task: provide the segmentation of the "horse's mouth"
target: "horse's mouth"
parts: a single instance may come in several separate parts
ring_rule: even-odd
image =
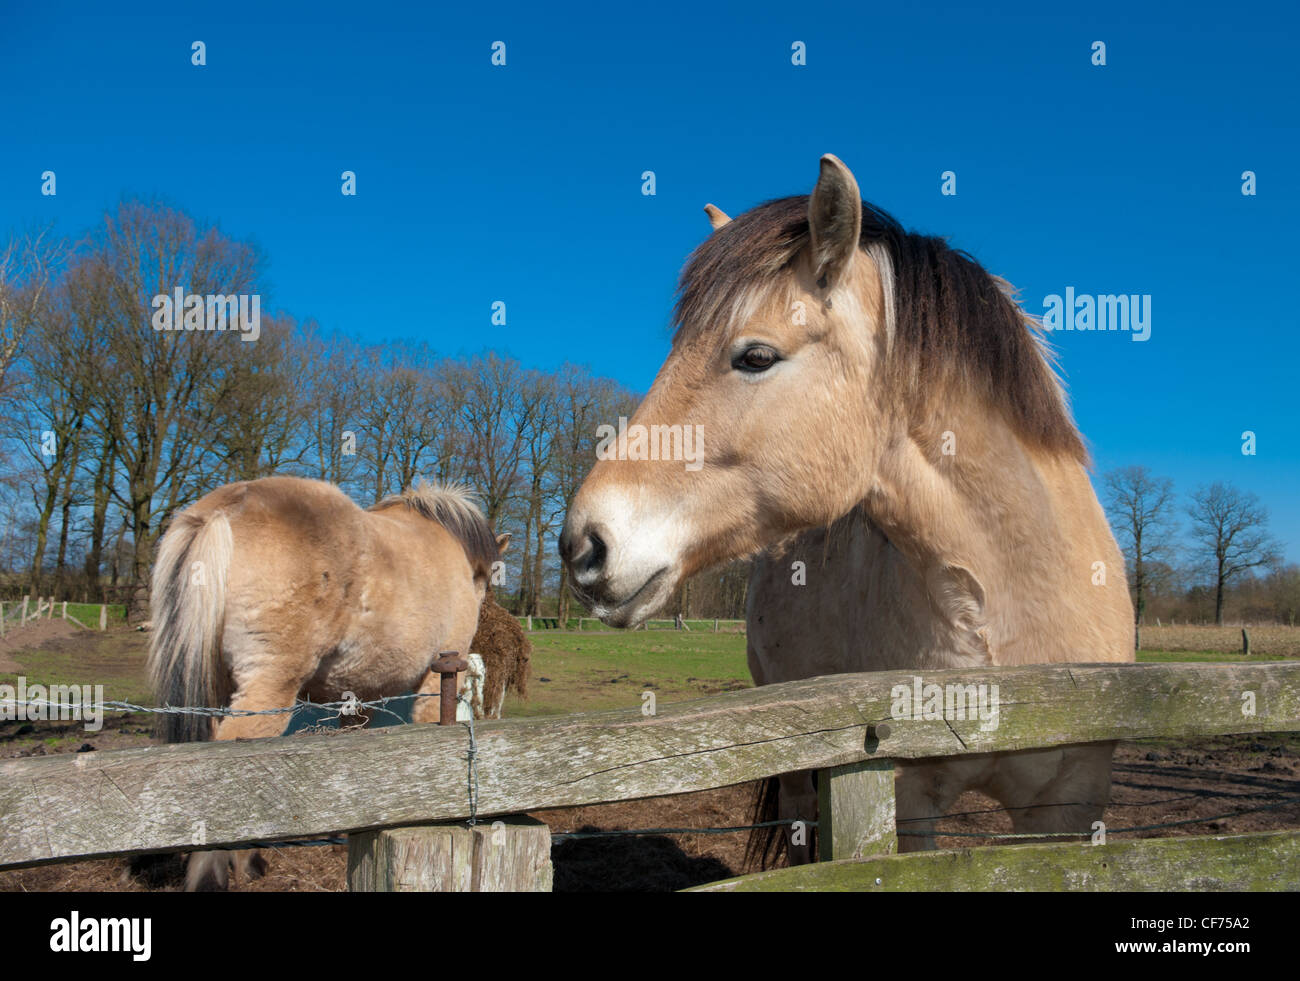
[[[607,625],[619,628],[634,628],[639,626],[665,602],[673,589],[676,580],[670,567],[664,567],[647,579],[637,591],[624,601],[613,606],[601,600],[580,595],[581,599],[591,607],[594,615]]]

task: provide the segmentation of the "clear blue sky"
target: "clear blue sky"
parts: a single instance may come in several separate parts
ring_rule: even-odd
[[[854,169],[865,195],[911,227],[943,235],[1016,284],[1033,313],[1051,292],[1151,294],[1152,339],[1137,344],[1125,333],[1055,334],[1076,414],[1101,470],[1137,462],[1175,479],[1179,491],[1220,478],[1260,494],[1292,561],[1300,561],[1296,379],[1295,229],[1299,226],[1295,4],[1135,4],[977,4],[670,3],[562,8],[549,4],[266,3],[0,3],[0,232],[52,220],[68,235],[85,229],[122,195],[158,196],[261,245],[268,256],[271,305],[366,339],[423,338],[447,355],[494,348],[545,369],[573,359],[644,392],[667,350],[671,295],[682,260],[709,229],[700,208],[708,200],[735,214],[767,198],[810,190],[820,153],[834,152]],[[41,171],[57,172],[57,197],[39,195]],[[507,301],[508,326],[489,325],[492,301]],[[340,195],[341,171],[357,172],[358,196]],[[940,196],[940,172],[957,173],[957,196]],[[491,42],[506,41],[507,66],[490,65]],[[190,65],[192,41],[206,42],[207,67]],[[1258,455],[1241,455],[1241,432],[1257,432]],[[791,66],[791,42],[807,43],[807,66]],[[1257,172],[1258,195],[1241,195],[1242,171]],[[641,172],[656,171],[657,196],[641,195]],[[1107,66],[1089,63],[1094,40],[1107,43]]]

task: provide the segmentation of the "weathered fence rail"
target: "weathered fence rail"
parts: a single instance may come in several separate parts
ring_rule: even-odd
[[[855,814],[848,803],[866,790],[892,809],[892,760],[993,752],[1099,741],[1300,730],[1300,663],[1071,665],[925,672],[925,684],[999,687],[998,726],[990,729],[978,719],[894,719],[894,687],[915,685],[913,671],[827,676],[664,705],[651,717],[637,708],[556,718],[495,721],[475,724],[478,777],[474,808],[481,819],[547,808],[637,799],[727,786],[794,770],[844,768],[826,776],[831,811],[826,840],[831,858],[858,854],[882,833],[878,811]],[[467,819],[470,815],[466,727],[406,726],[355,732],[51,756],[0,762],[0,868],[88,858],[291,839]]]
[[[784,891],[877,891],[881,892],[934,890],[939,883],[947,891],[1274,891],[1294,891],[1300,883],[1300,832],[1279,831],[1249,834],[1130,840],[1102,844],[1030,844],[878,856],[778,869],[701,886],[691,891],[747,892]]]

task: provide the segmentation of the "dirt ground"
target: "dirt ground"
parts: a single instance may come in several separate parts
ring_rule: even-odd
[[[82,629],[61,619],[42,619],[30,621],[19,629],[12,622],[6,623],[6,635],[0,638],[0,673],[18,672],[21,666],[9,656],[14,652],[45,645],[49,642],[69,638]]]

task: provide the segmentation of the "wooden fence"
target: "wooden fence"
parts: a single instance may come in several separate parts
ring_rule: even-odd
[[[20,626],[37,619],[52,619],[57,609],[61,620],[69,620],[83,628],[89,628],[87,624],[68,612],[69,601],[56,602],[53,596],[47,597],[25,597],[19,602],[0,601],[0,637],[4,636],[6,628],[6,618],[12,618]],[[104,604],[80,604],[73,602],[73,606],[79,608],[98,608],[97,630],[103,631],[107,630],[108,616],[108,606]],[[11,609],[5,610],[7,604]]]
[[[1131,840],[1099,844],[1031,844],[895,855],[893,761],[1125,739],[1170,738],[1300,730],[1300,663],[1071,665],[926,672],[925,684],[1000,687],[998,726],[983,728],[979,719],[894,720],[891,713],[893,687],[914,685],[911,671],[828,676],[667,704],[648,717],[639,708],[562,717],[476,723],[477,790],[471,806],[466,761],[470,733],[465,726],[400,726],[365,731],[26,758],[0,762],[0,868],[120,855],[349,833],[349,881],[353,888],[398,889],[549,888],[546,826],[516,816],[538,809],[632,800],[728,786],[795,770],[820,769],[822,864],[761,873],[704,887],[716,889],[1300,889],[1300,832]],[[384,830],[436,822],[456,822],[436,828]],[[464,828],[472,809],[488,824]]]

